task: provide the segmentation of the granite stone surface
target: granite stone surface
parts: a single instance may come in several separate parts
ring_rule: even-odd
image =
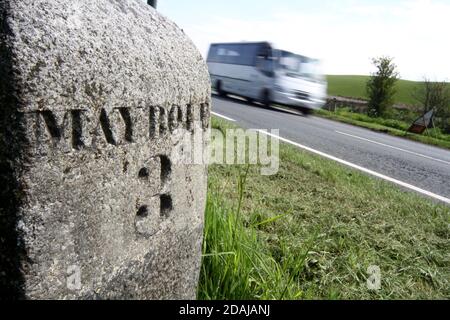
[[[206,65],[197,49],[180,28],[142,1],[132,0],[0,0],[0,243],[0,281],[1,299],[195,299],[200,267],[203,223],[207,181],[207,165],[176,161],[180,141],[198,131],[205,146],[210,114],[210,81]]]

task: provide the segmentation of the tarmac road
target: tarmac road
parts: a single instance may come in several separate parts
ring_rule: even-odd
[[[337,158],[339,162],[378,177],[392,182],[440,201],[450,204],[450,151],[382,133],[313,116],[306,117],[301,115],[275,109],[267,109],[255,104],[250,104],[236,98],[224,98],[213,96],[213,113],[218,116],[232,120],[241,127],[252,129],[280,129],[280,136],[284,142],[290,143],[333,159]]]

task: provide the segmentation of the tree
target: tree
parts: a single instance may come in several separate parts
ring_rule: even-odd
[[[434,81],[434,82],[427,78],[424,78],[422,85],[414,90],[412,94],[413,98],[420,103],[422,110],[424,114],[433,109],[436,111],[435,115],[437,120],[436,123],[440,128],[446,131],[450,130],[450,84],[444,81]]]
[[[444,110],[449,107],[450,99],[450,87],[448,83],[444,81],[440,82],[432,82],[429,78],[424,78],[422,85],[414,90],[412,94],[413,98],[421,104],[424,114],[434,108],[437,111]]]
[[[372,59],[372,61],[377,70],[370,78],[367,83],[367,92],[369,99],[369,115],[373,117],[378,117],[383,116],[388,109],[394,104],[394,97],[396,92],[395,85],[398,79],[399,75],[397,71],[397,66],[393,63],[393,59],[389,57],[380,57]]]

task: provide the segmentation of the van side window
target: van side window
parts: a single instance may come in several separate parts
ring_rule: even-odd
[[[211,45],[210,50],[208,54],[207,62],[211,62],[218,63],[239,65],[250,66],[256,66],[257,62],[257,54],[262,50],[260,49],[265,48],[264,45],[256,43],[245,43],[241,44],[217,44]],[[266,54],[270,54],[268,50],[266,47]]]

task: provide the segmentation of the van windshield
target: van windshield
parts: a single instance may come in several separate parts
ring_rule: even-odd
[[[315,81],[323,81],[324,79],[323,74],[322,74],[319,61],[285,51],[278,50],[276,53],[277,57],[277,68],[283,72],[289,77],[300,78],[304,78]]]

